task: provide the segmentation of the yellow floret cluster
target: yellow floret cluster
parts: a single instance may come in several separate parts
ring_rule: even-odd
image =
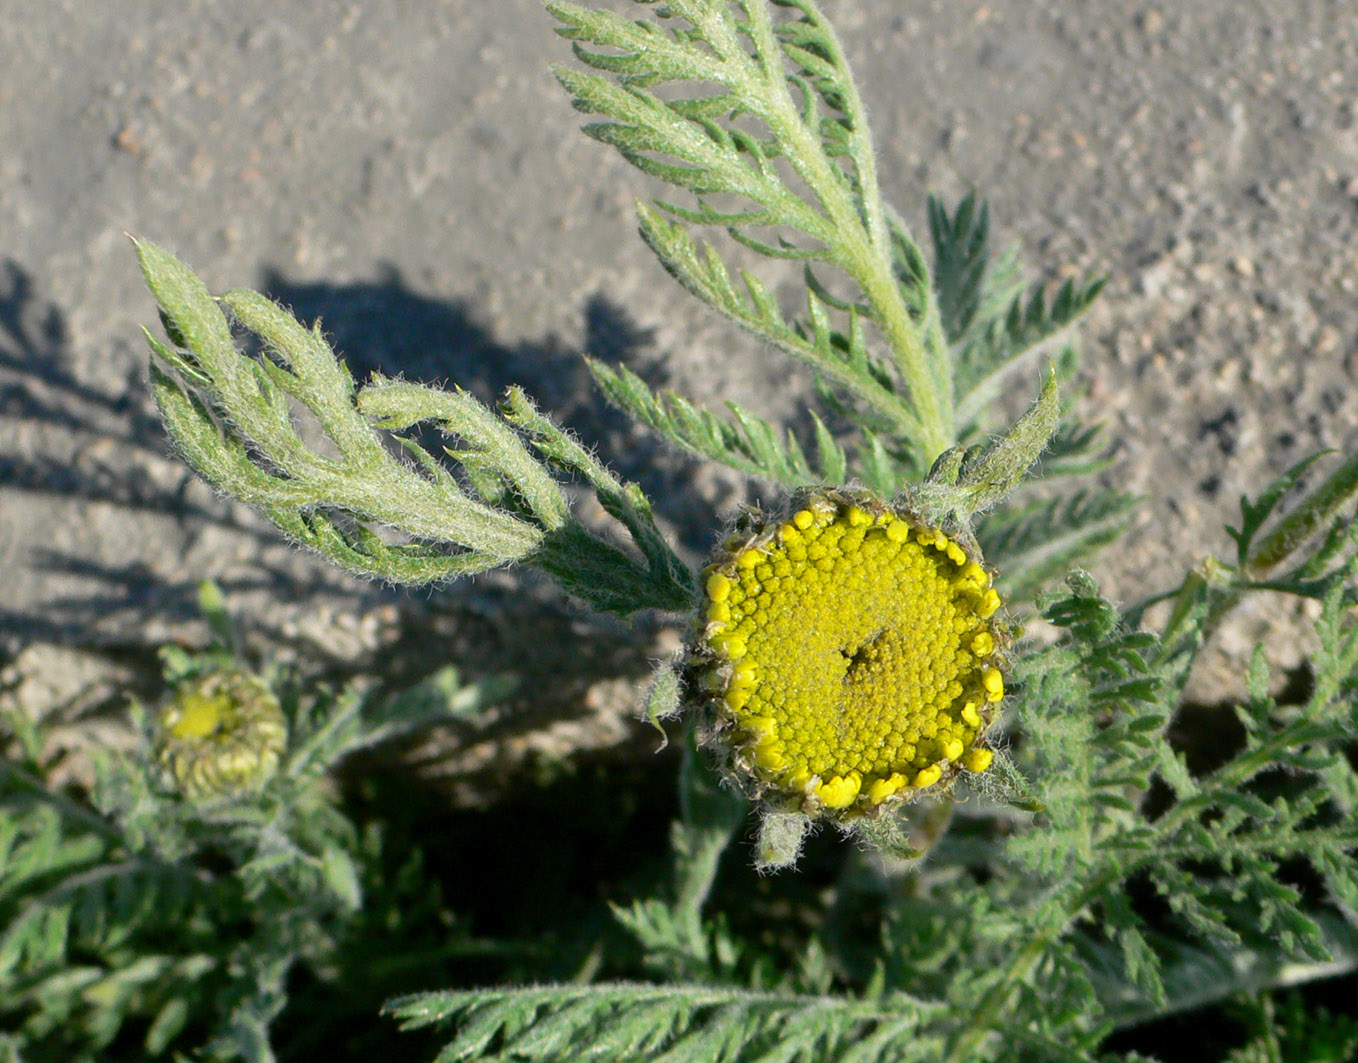
[[[1005,693],[999,657],[1003,635],[991,619],[1002,604],[986,570],[950,537],[869,500],[819,494],[804,498],[788,519],[736,543],[706,573],[700,637],[708,664],[703,681],[741,770],[809,812],[866,813],[888,801],[928,788],[961,768],[977,773],[989,767],[994,754],[979,743]]]
[[[275,773],[287,741],[286,722],[278,699],[262,680],[245,672],[224,671],[210,674],[181,690],[161,713],[158,758],[187,796],[202,797],[260,785]]]

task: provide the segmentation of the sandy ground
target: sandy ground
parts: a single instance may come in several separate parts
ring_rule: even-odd
[[[631,203],[651,188],[610,151],[588,140],[547,67],[569,56],[536,0],[404,0],[400,3],[8,0],[0,27],[0,693],[37,713],[79,714],[139,680],[158,641],[201,637],[191,620],[196,582],[214,577],[258,634],[349,662],[399,643],[416,616],[515,613],[511,578],[410,595],[351,580],[286,546],[252,513],[214,497],[169,456],[149,400],[140,325],[155,322],[124,231],[166,243],[216,287],[261,286],[308,318],[319,315],[355,368],[463,384],[486,399],[519,381],[655,495],[662,519],[691,558],[705,551],[713,526],[752,490],[737,477],[675,456],[603,406],[576,359],[586,349],[705,402],[736,397],[767,417],[796,418],[810,381],[681,295],[635,236]],[[1358,438],[1358,15],[1350,0],[1203,0],[1157,7],[1125,0],[829,1],[872,112],[887,195],[920,230],[927,191],[952,199],[974,186],[991,198],[1000,239],[1017,241],[1036,277],[1106,272],[1110,286],[1081,332],[1091,390],[1086,413],[1107,422],[1117,459],[1109,479],[1146,497],[1132,536],[1095,568],[1115,594],[1135,597],[1210,553],[1224,554],[1238,496],[1318,446],[1350,451]],[[1292,605],[1268,599],[1235,620],[1200,691],[1211,698],[1264,628],[1279,663],[1296,660]],[[607,656],[623,692],[672,635],[653,623],[636,635],[596,626],[564,606],[554,640],[597,639],[633,650]],[[448,652],[479,656],[465,624]],[[500,634],[509,661],[517,641],[512,622]],[[613,703],[583,683],[584,701]]]

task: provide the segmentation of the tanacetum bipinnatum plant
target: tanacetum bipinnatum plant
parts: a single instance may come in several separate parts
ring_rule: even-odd
[[[154,394],[178,451],[215,488],[258,508],[290,538],[358,574],[418,586],[509,564],[539,569],[585,606],[624,617],[650,610],[686,618],[687,649],[658,668],[643,710],[686,746],[669,882],[613,911],[627,948],[599,951],[574,980],[447,989],[396,1000],[389,1013],[442,1038],[440,1060],[921,1061],[1133,1059],[1133,1027],[1181,1010],[1235,1001],[1245,1014],[1233,1059],[1336,1058],[1353,1051],[1352,1031],[1307,1040],[1297,1033],[1321,1013],[1274,992],[1358,966],[1358,780],[1351,757],[1358,717],[1353,503],[1358,459],[1308,459],[1240,505],[1232,555],[1208,560],[1159,593],[1125,606],[1109,601],[1079,564],[1118,537],[1131,500],[1099,485],[1101,440],[1073,411],[1076,357],[1062,334],[1100,292],[1100,281],[1025,287],[1010,255],[993,253],[985,202],[929,203],[923,239],[885,202],[862,101],[835,32],[814,0],[672,0],[637,4],[631,18],[565,3],[546,4],[576,57],[555,72],[593,137],[675,192],[637,207],[641,236],[683,288],[812,374],[820,402],[799,424],[775,427],[734,403],[717,412],[649,387],[627,369],[589,362],[608,399],[680,448],[777,486],[784,502],[737,515],[700,571],[690,571],[664,539],[646,497],[513,387],[494,410],[465,393],[377,375],[357,383],[315,328],[251,290],[213,296],[181,262],[148,241],[136,247],[168,339],[150,337]],[[1316,599],[1315,649],[1302,691],[1280,703],[1262,652],[1254,654],[1229,734],[1190,757],[1182,741],[1202,724],[1182,695],[1196,656],[1238,602],[1264,592]],[[246,713],[211,707],[251,691],[228,675],[187,695],[159,757],[185,787],[276,786],[288,759],[267,698]],[[613,536],[586,525],[567,503],[566,478],[583,480],[618,526]],[[816,829],[847,840],[816,848],[818,888],[799,891],[796,864]],[[191,751],[203,729],[233,720],[239,731],[208,754]],[[1019,389],[1034,396],[1028,412],[1005,425],[997,399]],[[774,298],[791,262],[805,281],[799,301]],[[780,876],[723,891],[751,862]],[[328,439],[324,452],[306,443],[296,418],[309,415]],[[532,875],[537,852],[479,877]],[[443,458],[417,444],[414,429],[446,436]],[[735,244],[746,261],[770,260],[773,273],[732,267]],[[259,338],[259,354],[241,353],[233,329]]]
[[[161,653],[167,693],[158,707],[132,706],[136,740],[131,752],[96,751],[84,791],[48,784],[53,753],[47,730],[17,713],[0,719],[7,754],[0,761],[0,1060],[22,1063],[103,1063],[111,1059],[274,1060],[270,1027],[288,1003],[292,979],[315,979],[332,1001],[362,995],[343,959],[359,954],[358,969],[393,945],[390,926],[374,925],[373,912],[392,900],[380,830],[364,830],[341,808],[332,772],[344,760],[424,726],[477,713],[505,692],[504,682],[462,685],[451,667],[395,695],[298,688],[291,671],[271,662],[255,668],[236,648],[219,589],[205,583],[199,596],[215,640],[200,653],[167,646]]]

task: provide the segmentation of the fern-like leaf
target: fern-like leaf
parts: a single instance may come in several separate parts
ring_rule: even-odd
[[[653,9],[656,18],[634,20],[565,3],[548,3],[587,71],[562,66],[555,72],[577,108],[604,120],[585,125],[587,134],[615,148],[642,171],[690,192],[697,204],[638,208],[643,236],[672,276],[711,306],[815,369],[845,393],[888,421],[926,463],[952,443],[951,369],[923,257],[900,225],[891,224],[877,184],[874,156],[857,90],[834,31],[813,0],[781,2],[791,17],[776,18],[765,0],[742,0],[734,5],[678,0]],[[698,247],[686,225],[721,225],[736,241],[767,257],[800,259],[835,267],[858,289],[847,323],[831,327],[826,304],[812,291],[806,317],[787,323],[762,283],[746,274],[738,292],[721,257],[710,246]],[[866,357],[857,307],[885,340],[886,356]],[[716,196],[745,202],[734,210],[715,204]]]
[[[1128,516],[1138,502],[1133,496],[1095,489],[1083,489],[1053,498],[1039,498],[1015,502],[986,516],[977,533],[987,559],[1005,574],[1005,587],[1013,601],[1030,600],[1038,590],[1088,559],[1100,548],[1116,540],[1126,528]]]
[[[683,609],[691,598],[690,580],[651,522],[647,507],[631,506],[637,520],[625,523],[645,558],[640,560],[589,531],[572,516],[562,490],[516,430],[466,393],[377,377],[359,389],[317,329],[307,329],[282,308],[250,290],[227,292],[218,303],[185,265],[153,244],[136,244],[143,271],[181,350],[147,337],[159,365],[153,365],[154,393],[166,426],[188,463],[216,488],[259,509],[289,537],[352,571],[405,583],[429,583],[518,561],[537,564],[598,609],[628,613],[640,608]],[[382,432],[404,431],[430,423],[458,445],[445,451],[465,473],[465,485],[410,439],[400,440],[415,463],[402,462],[386,448]],[[293,421],[293,402],[310,410],[338,457],[306,444]],[[252,358],[237,350],[224,309],[266,344],[264,357]]]
[[[1102,278],[1077,284],[1073,279],[1063,282],[1049,298],[1044,287],[1035,288],[1027,297],[1017,295],[1002,314],[974,326],[974,336],[964,343],[959,351],[957,417],[958,425],[971,425],[999,397],[1011,376],[1035,360],[1046,347],[1048,341],[1064,330],[1086,311],[1102,290],[1106,280]]]
[[[689,452],[790,487],[823,482],[843,483],[847,465],[845,454],[821,420],[812,412],[817,448],[817,468],[813,467],[800,443],[790,431],[781,440],[776,429],[734,402],[726,403],[736,423],[732,424],[672,392],[652,392],[640,378],[624,367],[616,370],[590,359],[590,370],[611,402]]]
[[[900,994],[876,1005],[825,997],[804,997],[679,984],[656,986],[628,983],[587,986],[543,986],[509,990],[485,989],[422,994],[390,1002],[385,1010],[407,1029],[451,1025],[455,1031],[438,1056],[442,1063],[497,1059],[505,1061],[605,1060],[615,1063],[820,1063],[833,1060],[872,1059],[905,1063],[929,1058],[930,1042],[910,1036],[931,1009]],[[876,1051],[868,1056],[854,1048],[867,1039]]]

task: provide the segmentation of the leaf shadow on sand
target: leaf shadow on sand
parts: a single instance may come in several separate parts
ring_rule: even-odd
[[[647,643],[660,621],[653,618],[631,628],[589,615],[541,581],[519,571],[419,592],[374,587],[280,548],[276,531],[242,507],[193,486],[193,473],[165,459],[169,451],[140,364],[111,395],[81,379],[62,310],[40,296],[34,276],[12,261],[0,271],[0,411],[14,429],[0,455],[0,501],[40,513],[47,504],[96,502],[107,520],[135,510],[171,516],[181,528],[210,527],[239,538],[250,565],[235,565],[236,575],[194,571],[169,579],[138,556],[135,540],[117,564],[40,545],[30,552],[30,562],[50,576],[38,585],[54,588],[44,601],[0,601],[0,658],[11,657],[29,642],[40,641],[132,656],[153,667],[154,648],[138,630],[150,615],[174,625],[196,619],[198,581],[213,575],[230,600],[239,592],[262,592],[269,601],[306,602],[312,594],[350,596],[356,613],[386,601],[399,605],[401,636],[377,661],[339,660],[322,663],[327,675],[377,669],[382,675],[416,677],[452,660],[473,676],[515,672],[523,678],[522,705],[539,710],[544,685],[556,712],[581,699],[600,676],[645,677]],[[474,307],[462,300],[439,300],[415,291],[394,267],[383,267],[372,281],[296,283],[274,269],[265,272],[258,287],[309,323],[316,318],[359,382],[375,371],[438,384],[456,383],[490,404],[511,384],[520,384],[624,477],[638,481],[654,501],[656,513],[682,552],[697,560],[713,535],[711,506],[691,489],[697,464],[605,404],[576,349],[556,337],[504,344],[478,322]],[[620,307],[597,295],[583,306],[584,350],[610,363],[628,365],[657,386],[665,383],[664,357],[652,349],[651,336]],[[266,610],[243,619],[261,645],[286,645],[289,635]],[[53,439],[62,441],[60,452],[44,452]]]

